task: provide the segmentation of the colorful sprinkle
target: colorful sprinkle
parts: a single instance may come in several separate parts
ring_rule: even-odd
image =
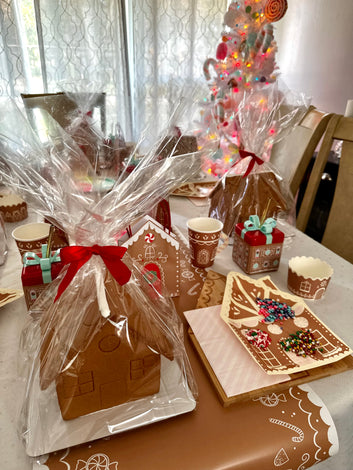
[[[307,356],[314,356],[317,350],[322,351],[324,350],[318,347],[320,344],[313,334],[310,329],[305,330],[299,330],[294,334],[289,335],[286,339],[279,341],[279,345],[280,345],[282,349],[288,352],[294,352],[298,356],[306,357]]]
[[[279,302],[272,299],[267,298],[265,299],[257,298],[256,301],[260,308],[258,313],[265,318],[261,321],[265,323],[272,323],[276,321],[282,321],[288,319],[293,319],[295,316],[295,312],[285,303]]]
[[[261,330],[254,329],[250,329],[245,332],[245,335],[250,344],[254,345],[262,349],[266,349],[269,345],[271,343],[271,339],[268,333]]]

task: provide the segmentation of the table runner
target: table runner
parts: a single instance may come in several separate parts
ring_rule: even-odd
[[[199,388],[199,401],[197,409],[191,413],[149,426],[52,454],[35,467],[39,470],[133,470],[140,468],[146,470],[203,470],[214,469],[251,470],[279,468],[285,470],[295,469],[304,470],[336,453],[338,449],[337,435],[333,423],[325,406],[309,386],[292,387],[281,393],[275,393],[226,408],[221,407],[197,357],[187,341],[186,346]],[[195,308],[198,296],[201,290],[204,273],[195,271],[188,262],[188,254],[184,251],[184,269],[187,274],[182,285],[182,295],[175,301],[179,315],[184,310]],[[215,282],[222,282],[222,277],[215,273],[211,282],[206,283],[198,304],[202,303],[203,296],[207,297],[207,304],[214,305],[211,293],[207,291],[207,286]]]

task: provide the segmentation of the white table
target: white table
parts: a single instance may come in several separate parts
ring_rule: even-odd
[[[0,361],[1,365],[0,382],[0,452],[1,470],[31,470],[36,467],[25,454],[24,449],[16,433],[17,419],[21,399],[16,381],[18,376],[17,372],[18,346],[21,331],[27,319],[24,297],[0,309]],[[310,308],[344,341],[353,349],[353,265],[347,262],[301,232],[294,230],[295,236],[285,245],[279,270],[270,275],[281,290],[286,290],[288,261],[292,256],[303,255],[318,257],[328,262],[335,270],[324,299],[317,301],[307,301]],[[341,449],[337,455],[317,465],[317,470],[353,470],[353,370],[342,374],[311,382],[310,386],[321,398],[328,408],[336,425]],[[21,270],[20,256],[10,234],[16,224],[7,224],[9,247],[9,255],[5,264],[0,267],[0,288],[21,288],[20,274]],[[172,197],[171,201],[172,215],[172,222],[186,235],[186,222],[188,218],[207,214],[207,207],[198,207],[184,198]],[[238,270],[237,266],[232,262],[230,245],[217,258],[212,269],[226,275],[231,270]],[[27,219],[19,224],[28,223]],[[31,221],[36,216],[31,215]]]

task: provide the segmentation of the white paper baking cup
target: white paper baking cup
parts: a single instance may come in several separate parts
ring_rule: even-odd
[[[323,297],[330,280],[333,273],[332,267],[324,261],[318,258],[316,258],[303,256],[290,258],[288,265],[288,287],[290,291],[299,296],[309,299],[313,299],[317,300]]]

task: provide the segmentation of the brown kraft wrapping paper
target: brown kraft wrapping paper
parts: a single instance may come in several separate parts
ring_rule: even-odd
[[[142,429],[52,454],[43,466],[53,470],[84,470],[96,468],[102,470],[122,469],[127,470],[135,470],[139,468],[146,470],[155,470],[161,468],[168,470],[200,470],[225,468],[236,470],[251,470],[281,468],[286,469],[306,469],[318,462],[326,459],[337,450],[336,434],[327,411],[309,386],[293,387],[279,394],[273,394],[225,409],[217,404],[224,414],[226,419],[219,421],[213,421],[214,416],[213,409],[195,412]],[[333,442],[329,442],[329,434]]]
[[[337,451],[338,447],[335,429],[325,408],[308,386],[292,387],[284,392],[251,400],[226,408],[222,407],[190,343],[186,340],[186,347],[199,389],[199,404],[194,412],[118,435],[58,452],[43,458],[40,468],[54,470],[85,470],[96,468],[103,470],[135,470],[139,468],[146,470],[155,470],[161,468],[168,470],[206,470],[213,469],[242,470],[275,469],[306,469],[318,462],[326,459]],[[174,299],[180,314],[185,310],[195,308],[205,273],[197,273],[188,262],[184,251],[183,263],[185,272],[190,272],[181,284],[181,296]],[[204,288],[198,302],[198,307],[214,305],[219,303],[212,298],[213,285],[217,285],[222,299],[225,282],[225,277],[209,271]]]

